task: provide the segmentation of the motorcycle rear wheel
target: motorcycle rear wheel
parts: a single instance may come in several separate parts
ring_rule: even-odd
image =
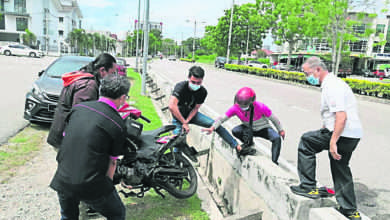
[[[172,176],[168,177],[168,180],[162,184],[159,185],[173,196],[180,199],[185,199],[190,197],[196,193],[197,189],[197,175],[195,170],[190,162],[183,156],[179,153],[175,153],[175,168],[185,169],[187,175],[185,178]],[[164,155],[165,159],[169,161],[173,161],[172,152]]]

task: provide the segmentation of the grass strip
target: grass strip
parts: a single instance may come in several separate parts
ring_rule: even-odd
[[[209,218],[206,212],[201,209],[201,200],[195,195],[188,199],[183,200],[175,198],[164,191],[163,192],[166,197],[165,200],[153,190],[151,190],[142,198],[127,198],[123,199],[126,207],[127,215],[127,219],[159,220],[208,220]],[[141,110],[143,115],[150,119],[153,122],[149,124],[139,119],[144,125],[144,130],[151,130],[162,126],[162,123],[155,109],[150,97],[141,95],[141,75],[129,68],[126,75],[131,78],[132,86],[130,90],[130,101],[134,102],[133,107]]]
[[[0,184],[6,183],[9,179],[15,175],[17,168],[23,165],[34,157],[41,149],[43,145],[42,142],[44,143],[48,128],[38,125],[31,124],[33,125],[27,127],[20,132],[9,140],[6,144],[0,146]]]

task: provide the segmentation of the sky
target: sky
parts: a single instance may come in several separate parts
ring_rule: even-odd
[[[180,0],[149,0],[150,8],[149,21],[163,22],[163,37],[174,39],[178,41],[194,36],[194,21],[197,21],[196,32],[196,36],[200,37],[204,35],[204,27],[207,25],[216,25],[219,18],[224,15],[224,10],[230,8],[233,0],[194,0],[190,1]],[[82,28],[89,30],[107,30],[113,33],[117,33],[130,30],[134,31],[134,22],[137,18],[138,4],[138,0],[78,0],[81,11],[83,15]],[[234,0],[235,4],[255,3],[255,0]],[[141,20],[144,20],[144,0],[141,0]]]

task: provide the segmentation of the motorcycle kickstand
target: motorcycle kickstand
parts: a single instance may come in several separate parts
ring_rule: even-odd
[[[162,193],[161,194],[161,190],[156,188],[157,187],[153,187],[156,193],[162,197],[164,199],[165,199],[165,195]]]

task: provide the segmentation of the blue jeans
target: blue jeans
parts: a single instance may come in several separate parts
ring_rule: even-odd
[[[214,120],[207,116],[199,112],[191,119],[192,120],[188,123],[197,125],[203,127],[208,128],[212,126],[214,122]],[[223,126],[219,126],[216,130],[216,131],[221,138],[231,146],[229,147],[236,148],[238,144],[238,143]],[[178,120],[174,117],[171,124],[176,125],[176,129],[172,133],[177,135],[177,134],[181,133],[182,129],[182,123]]]
[[[272,161],[276,163],[276,165],[280,154],[281,146],[281,138],[280,136],[274,129],[270,128],[264,128],[262,129],[257,131],[253,131],[253,136],[256,137],[261,137],[268,140],[272,142],[272,150],[271,148],[272,156]],[[242,141],[243,141],[244,132],[246,125],[239,125],[234,128],[233,128],[232,132],[234,136]]]
[[[95,200],[82,200],[84,202],[89,206],[101,214],[109,220],[125,220],[126,211],[125,207],[120,198],[116,190],[114,190],[109,194],[99,198]],[[79,204],[81,200],[76,196],[69,196],[62,193],[58,192],[58,195],[61,208],[61,220],[75,220],[79,219]]]

